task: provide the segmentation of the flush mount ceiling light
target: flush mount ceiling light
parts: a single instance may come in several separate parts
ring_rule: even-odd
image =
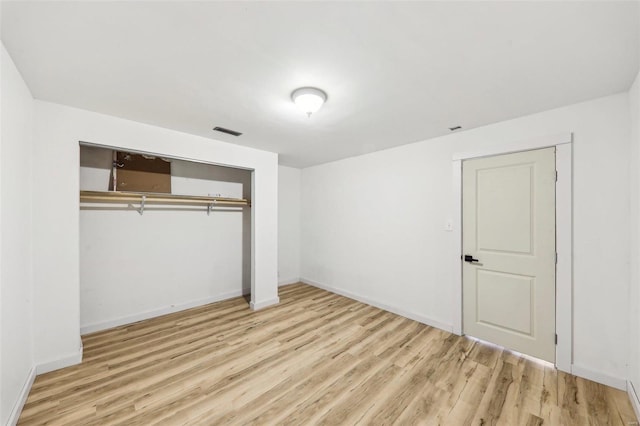
[[[308,117],[319,110],[323,104],[327,100],[327,96],[325,92],[319,89],[311,87],[303,87],[293,91],[291,97],[293,101],[299,109],[306,113]]]

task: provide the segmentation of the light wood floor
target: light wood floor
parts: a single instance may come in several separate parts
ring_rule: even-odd
[[[20,418],[20,424],[107,425],[257,424],[276,425],[322,424],[337,425],[367,424],[528,425],[630,425],[637,420],[624,392],[568,375],[501,349],[460,337],[310,286],[299,284],[281,288],[279,305],[256,313],[249,310],[245,299],[238,298],[85,336],[83,364],[38,376]]]

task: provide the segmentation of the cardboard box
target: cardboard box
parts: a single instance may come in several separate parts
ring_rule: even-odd
[[[116,191],[142,192],[163,193],[171,193],[171,163],[158,157],[149,156],[124,152],[117,152],[116,157],[116,163],[114,166],[114,171],[116,175]]]

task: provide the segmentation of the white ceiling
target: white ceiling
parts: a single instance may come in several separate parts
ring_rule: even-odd
[[[2,2],[2,40],[36,98],[279,153],[281,165],[304,167],[447,134],[450,126],[460,125],[466,129],[627,90],[638,72],[640,51],[639,2],[170,2],[20,2]],[[324,107],[309,119],[292,104],[289,94],[300,86],[316,86],[327,92],[329,98]],[[216,125],[244,132],[237,138],[211,131]]]

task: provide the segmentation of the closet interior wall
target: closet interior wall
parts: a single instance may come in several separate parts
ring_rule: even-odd
[[[83,334],[198,305],[251,293],[251,212],[249,207],[217,208],[209,215],[204,207],[148,206],[142,215],[135,210],[137,206],[90,204],[80,204],[80,274],[81,330]],[[251,171],[173,159],[171,163],[171,194],[229,197],[251,199]],[[80,190],[93,191],[108,191],[113,157],[113,150],[89,146],[80,146]]]

